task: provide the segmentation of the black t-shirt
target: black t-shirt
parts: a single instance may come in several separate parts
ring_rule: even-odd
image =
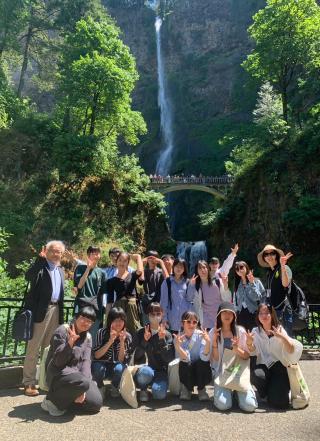
[[[144,271],[144,279],[143,284],[144,294],[148,294],[155,293],[155,296],[153,300],[155,302],[160,302],[161,292],[161,285],[164,279],[162,271],[160,268],[156,268],[153,270],[146,268]]]
[[[283,287],[282,283],[281,274],[281,268],[278,264],[273,270],[269,269],[267,275],[267,291],[268,299],[271,305],[275,308],[284,306],[283,302],[288,294],[288,288]]]
[[[107,303],[113,303],[118,300],[119,300],[123,297],[129,298],[131,297],[135,297],[136,295],[135,289],[137,280],[140,276],[135,271],[128,274],[126,278],[122,279],[116,276],[111,278],[106,281],[106,287],[105,291],[103,285],[102,291],[107,293]]]

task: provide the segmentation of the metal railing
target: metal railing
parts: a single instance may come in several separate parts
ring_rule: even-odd
[[[16,313],[21,309],[22,303],[22,299],[10,297],[0,297],[0,366],[5,364],[8,365],[13,365],[21,362],[25,359],[26,346],[26,342],[17,342],[12,337],[12,324]],[[74,303],[74,299],[64,299],[64,321],[69,322],[73,316]]]
[[[150,177],[151,184],[161,185],[162,184],[193,184],[210,185],[214,184],[215,185],[231,185],[235,179],[233,177],[227,176],[212,177],[212,176],[201,177],[191,176],[157,176],[155,177]]]
[[[16,342],[12,337],[12,323],[15,315],[21,307],[22,299],[12,298],[8,297],[6,298],[0,298],[0,365],[12,365],[23,362],[25,356],[26,346],[26,342]],[[312,349],[320,349],[320,304],[310,304],[309,326],[308,328],[295,334],[296,339],[297,338],[303,343],[304,347]],[[66,299],[64,302],[64,316],[65,322],[69,322],[73,315],[73,309],[74,299]]]

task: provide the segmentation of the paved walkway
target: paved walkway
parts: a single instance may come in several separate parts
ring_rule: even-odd
[[[246,415],[235,409],[228,413],[221,413],[213,409],[211,402],[200,404],[195,395],[191,402],[184,403],[172,397],[161,403],[152,401],[135,410],[128,407],[121,399],[109,399],[99,414],[91,416],[76,416],[68,415],[58,418],[51,417],[40,408],[42,397],[32,398],[25,397],[18,389],[0,391],[0,441],[52,440],[57,441],[200,441],[204,440],[213,441],[320,441],[320,384],[319,379],[320,361],[302,361],[302,368],[312,394],[312,400],[309,407],[300,411],[277,412],[269,409],[263,404],[254,414]]]

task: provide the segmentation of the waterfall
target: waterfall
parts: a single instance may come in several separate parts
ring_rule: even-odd
[[[163,147],[156,165],[156,173],[162,176],[166,176],[170,171],[172,159],[172,154],[174,146],[173,139],[172,114],[172,107],[168,92],[165,76],[165,70],[163,57],[161,43],[161,33],[162,19],[157,16],[155,22],[155,23],[157,54],[158,78],[158,105],[160,109],[160,117],[162,141]]]
[[[191,277],[194,274],[196,265],[199,260],[207,260],[207,249],[205,241],[198,241],[196,242],[178,242],[176,252],[177,250],[177,256],[186,260],[188,264],[188,272]]]

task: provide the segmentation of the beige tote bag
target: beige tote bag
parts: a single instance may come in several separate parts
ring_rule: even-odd
[[[287,367],[287,368],[290,385],[291,393],[291,397],[292,407],[295,409],[300,409],[304,408],[309,405],[310,398],[310,394],[308,386],[305,380],[303,375],[299,364],[293,364]]]
[[[228,349],[224,349],[222,361],[221,373],[215,378],[215,384],[221,387],[241,392],[245,392],[251,389],[250,376],[250,359],[245,360],[236,355],[232,350]]]

